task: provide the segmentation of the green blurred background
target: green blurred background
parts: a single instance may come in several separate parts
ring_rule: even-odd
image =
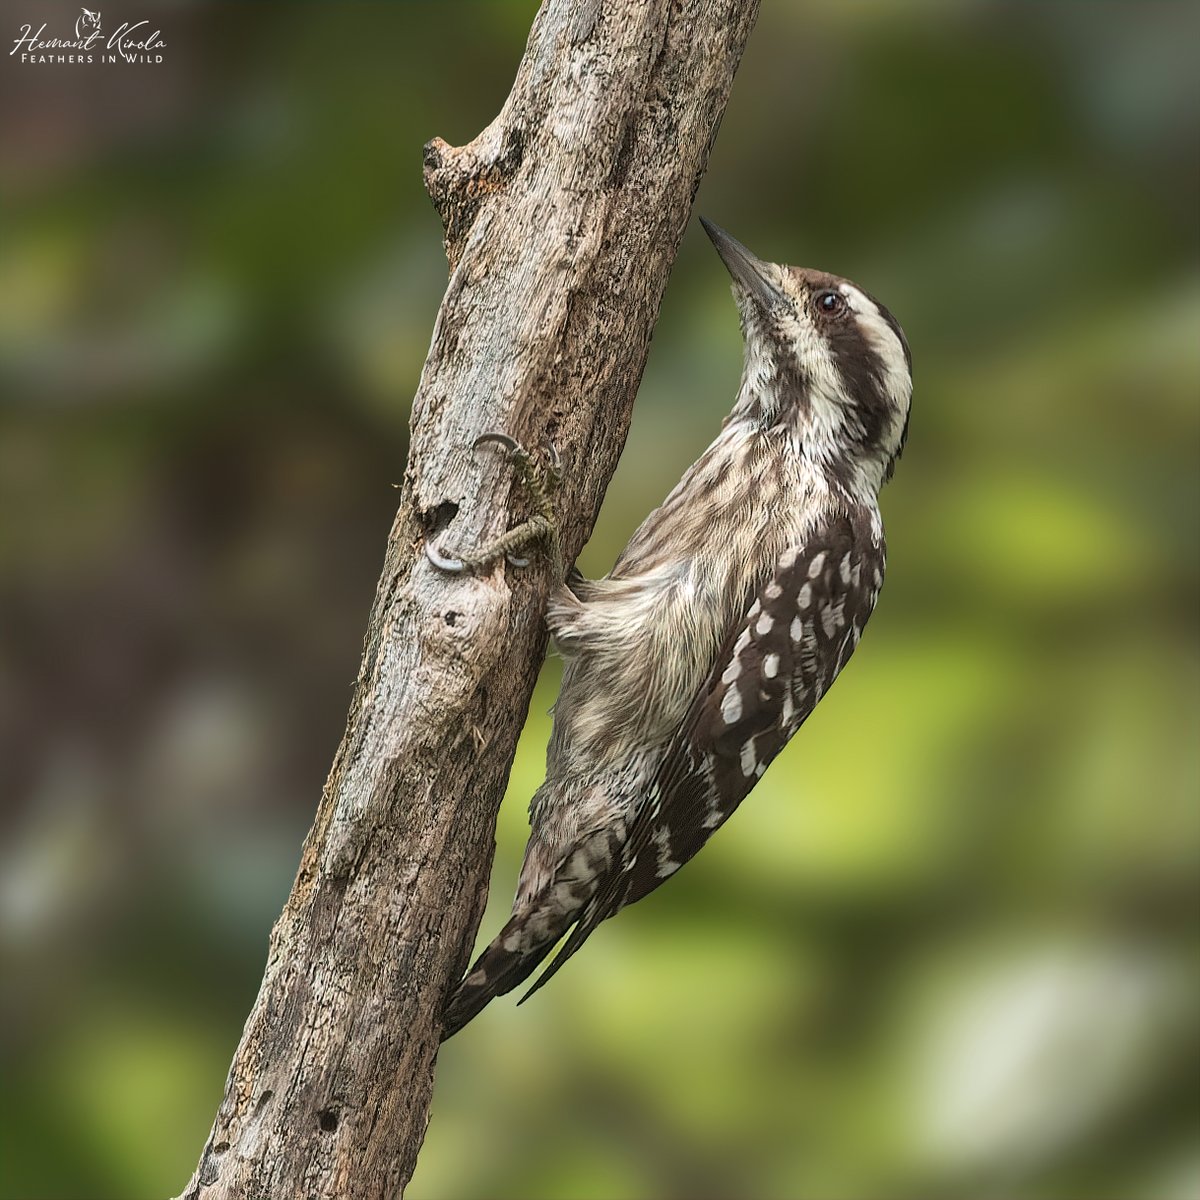
[[[764,256],[839,271],[881,295],[907,327],[917,391],[908,451],[883,499],[891,552],[888,582],[860,656],[734,821],[670,887],[612,921],[530,1006],[500,1001],[442,1052],[431,1126],[411,1200],[1193,1199],[1200,1194],[1198,680],[1200,358],[1198,6],[1190,3],[764,2],[697,205]],[[195,1164],[341,729],[406,450],[408,411],[446,276],[438,222],[420,187],[421,144],[432,135],[469,141],[507,95],[534,3],[219,5],[146,1],[105,19],[151,17],[169,44],[159,67],[1,66],[0,101],[0,1195],[133,1200],[177,1192]],[[668,289],[626,452],[581,567],[598,574],[714,432],[736,389],[741,348],[724,270],[693,224]],[[542,762],[558,668],[550,661],[534,701],[501,821],[488,937],[507,911]],[[71,23],[72,4],[11,0],[0,33],[33,19]]]

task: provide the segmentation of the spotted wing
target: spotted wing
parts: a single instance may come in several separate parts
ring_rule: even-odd
[[[885,553],[881,535],[868,519],[839,516],[816,528],[802,546],[788,549],[723,644],[712,668],[663,758],[650,791],[632,823],[620,857],[591,900],[576,927],[533,990],[542,985],[604,919],[649,893],[693,857],[743,800],[833,682],[857,645],[881,587]]]

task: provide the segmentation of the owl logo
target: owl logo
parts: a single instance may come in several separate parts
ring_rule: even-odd
[[[81,13],[76,22],[76,36],[81,40],[100,33],[100,13],[91,11],[82,7]]]

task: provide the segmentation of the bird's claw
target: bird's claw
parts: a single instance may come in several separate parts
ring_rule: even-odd
[[[492,430],[479,435],[472,444],[472,448],[477,450],[482,446],[488,444],[497,444],[514,456],[525,455],[526,453],[521,443],[507,434],[496,430]]]
[[[425,557],[435,568],[450,574],[460,574],[487,566],[502,556],[512,567],[523,568],[529,566],[531,559],[514,552],[535,541],[549,540],[552,560],[557,567],[561,561],[550,495],[560,482],[562,474],[562,458],[552,442],[547,447],[547,465],[544,471],[538,467],[520,442],[508,434],[497,430],[489,430],[478,436],[471,445],[476,450],[485,445],[497,445],[507,452],[530,492],[537,508],[537,514],[501,536],[476,554],[460,558],[448,555],[430,540],[425,543]]]
[[[448,574],[464,574],[477,567],[484,566],[492,559],[488,557],[462,559],[445,554],[433,541],[426,541],[424,545],[425,558],[438,569]],[[528,567],[532,559],[508,553],[504,556],[509,565],[518,568]]]
[[[460,574],[466,572],[468,568],[466,563],[461,559],[445,555],[432,540],[427,540],[424,545],[424,552],[427,559],[433,566],[446,573],[453,574]]]

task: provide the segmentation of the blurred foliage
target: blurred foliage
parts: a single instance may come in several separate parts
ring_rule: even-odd
[[[916,357],[916,400],[909,448],[884,501],[891,553],[888,583],[860,656],[734,821],[676,882],[610,924],[529,1007],[499,1002],[442,1051],[433,1117],[411,1198],[851,1200],[991,1196],[1173,1200],[1200,1194],[1197,1074],[1200,646],[1197,637],[1200,408],[1197,7],[1178,3],[884,1],[819,6],[766,0],[697,204],[763,255],[849,274],[886,300],[904,323]],[[468,141],[503,103],[535,6],[531,3],[224,5],[147,0],[170,48],[164,65],[126,70],[22,66],[5,57],[0,99],[0,1196],[129,1200],[176,1192],[197,1158],[341,727],[405,454],[407,414],[445,277],[437,220],[420,187],[420,146],[433,134]],[[632,529],[712,436],[737,386],[741,346],[721,264],[691,229],[669,287],[628,446],[581,567],[602,574]],[[543,755],[558,664],[548,662],[501,813],[490,936],[508,907]],[[33,1],[8,19],[71,20],[74,7]]]

